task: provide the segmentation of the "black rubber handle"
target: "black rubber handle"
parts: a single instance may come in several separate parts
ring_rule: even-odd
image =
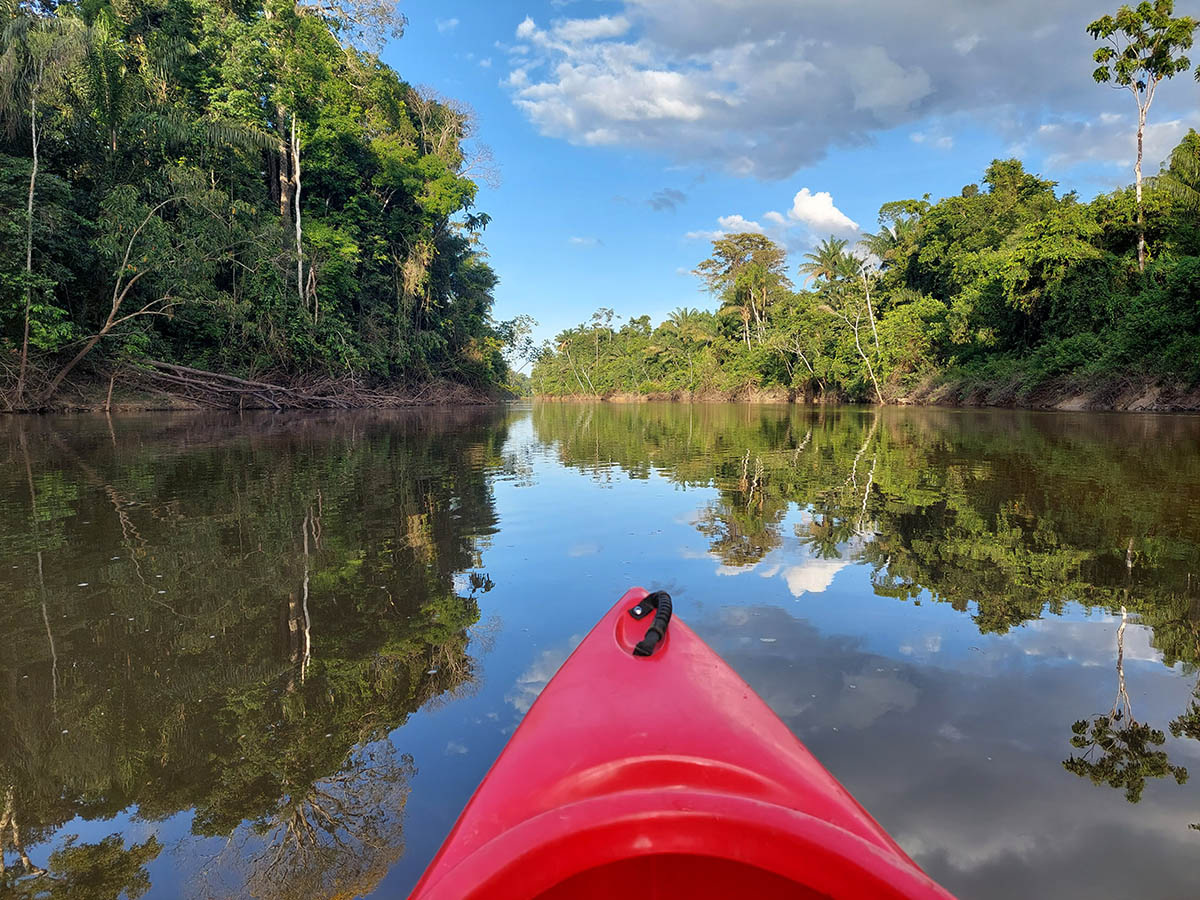
[[[642,641],[633,649],[633,656],[649,657],[665,635],[672,613],[672,603],[670,595],[664,591],[655,591],[644,598],[629,612],[633,617],[639,619],[647,615],[647,606],[656,610],[655,616]]]

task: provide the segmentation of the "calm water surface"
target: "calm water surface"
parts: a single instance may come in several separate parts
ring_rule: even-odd
[[[679,613],[721,653],[924,868],[963,898],[1195,897],[1200,844],[1200,419],[928,410],[822,410],[728,406],[552,406],[526,409],[251,417],[11,418],[0,421],[0,820],[5,867],[0,894],[19,898],[404,897],[535,696],[591,625],[630,584],[671,590]]]

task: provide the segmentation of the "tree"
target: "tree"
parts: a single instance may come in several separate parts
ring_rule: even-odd
[[[13,0],[4,0],[5,6],[0,9],[7,19],[0,37],[0,116],[13,132],[26,116],[32,158],[26,208],[25,274],[26,282],[23,331],[17,381],[14,393],[16,403],[23,403],[28,363],[30,320],[34,293],[33,255],[34,208],[41,136],[39,132],[39,102],[62,82],[86,49],[86,31],[78,20],[59,17],[38,17]]]
[[[712,256],[701,262],[693,272],[703,280],[708,290],[721,295],[723,306],[738,313],[742,317],[744,342],[750,348],[750,321],[754,319],[759,344],[765,337],[765,328],[768,309],[777,294],[792,285],[785,275],[786,251],[764,235],[756,233],[736,233],[714,240]]]
[[[1193,128],[1189,131],[1171,153],[1165,169],[1153,179],[1153,185],[1166,193],[1185,211],[1193,216],[1200,213],[1200,136]]]
[[[1072,724],[1071,746],[1084,751],[1080,756],[1071,755],[1063,764],[1067,770],[1094,783],[1124,789],[1126,798],[1132,804],[1140,801],[1147,778],[1159,778],[1171,775],[1181,786],[1189,779],[1187,768],[1170,763],[1167,752],[1159,749],[1166,740],[1164,732],[1135,719],[1126,686],[1123,662],[1123,639],[1128,617],[1126,608],[1121,606],[1122,619],[1117,631],[1117,655],[1118,691],[1110,713],[1096,716],[1091,722],[1080,720]],[[1097,748],[1102,752],[1093,760],[1092,755]]]
[[[831,236],[822,241],[811,251],[803,255],[806,262],[800,263],[799,271],[816,279],[831,282],[836,279],[842,270],[847,252],[848,241]]]
[[[1131,92],[1137,108],[1137,147],[1134,171],[1137,208],[1138,244],[1137,248],[1139,271],[1144,271],[1146,261],[1144,212],[1142,208],[1142,176],[1143,142],[1147,116],[1160,82],[1190,69],[1190,60],[1180,52],[1192,46],[1194,33],[1200,22],[1192,17],[1172,17],[1173,0],[1145,0],[1134,7],[1122,5],[1115,15],[1106,15],[1089,24],[1086,31],[1095,39],[1106,43],[1094,52],[1093,59],[1098,65],[1092,74],[1097,83],[1112,83]]]

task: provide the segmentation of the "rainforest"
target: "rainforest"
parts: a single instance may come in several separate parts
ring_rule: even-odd
[[[9,410],[84,402],[90,385],[111,402],[113,388],[189,396],[205,405],[360,405],[387,400],[387,389],[444,382],[485,394],[508,379],[502,351],[522,324],[491,319],[492,292],[497,280],[480,242],[490,216],[474,207],[478,181],[494,177],[487,148],[474,140],[474,116],[467,106],[408,84],[372,52],[403,32],[404,17],[385,3],[211,2],[207,0],[92,0],[48,6],[5,0],[0,9],[0,360],[0,396]]]
[[[1200,137],[1193,130],[1180,143],[1146,189],[1143,202],[1148,261],[1140,268],[1138,193],[1133,185],[1086,201],[1025,170],[1019,159],[996,160],[957,196],[898,200],[881,206],[878,230],[855,243],[831,235],[795,262],[778,242],[759,232],[725,234],[712,241],[711,256],[697,263],[694,273],[716,302],[716,311],[682,307],[657,324],[644,314],[617,325],[609,308],[544,344],[532,375],[535,393],[557,397],[649,397],[687,399],[765,399],[972,404],[1196,407],[1200,358]]]

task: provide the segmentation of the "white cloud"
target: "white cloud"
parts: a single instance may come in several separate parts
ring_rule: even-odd
[[[742,233],[748,232],[761,234],[766,232],[761,224],[755,221],[749,220],[738,214],[718,216],[718,228],[713,230],[696,230],[687,232],[684,237],[689,240],[718,240],[729,234]]]
[[[526,16],[524,20],[518,25],[515,32],[515,36],[519,39],[524,40],[529,39],[537,30],[535,23],[531,17]]]
[[[435,23],[438,33],[444,33],[455,30],[460,23],[459,18],[450,18],[448,19],[438,19]]]
[[[836,207],[829,192],[813,192],[806,186],[795,194],[786,216],[774,210],[766,211],[762,217],[769,225],[765,228],[759,221],[747,219],[739,213],[718,217],[718,228],[713,230],[694,230],[686,233],[685,238],[691,240],[716,240],[730,233],[747,232],[766,234],[778,242],[793,243],[797,237],[809,241],[815,236],[823,237],[830,234],[852,236],[860,232],[860,225]]]
[[[838,559],[829,560],[812,558],[799,565],[787,567],[783,570],[783,577],[793,597],[798,598],[807,593],[823,593],[831,586],[837,573],[850,565],[850,561]]]
[[[491,57],[486,57],[479,60],[478,65],[482,68],[491,68],[493,61]]]
[[[593,236],[572,236],[568,238],[568,243],[574,246],[585,247],[594,247],[600,245],[601,241],[597,238]]]
[[[735,214],[719,217],[718,222],[722,230],[728,233],[751,232],[758,233],[762,233],[764,229],[758,222],[745,219],[742,215]]]
[[[988,127],[1010,144],[1035,131],[1046,115],[1090,121],[1113,107],[1113,93],[1098,89],[1080,66],[1096,46],[1082,26],[1094,16],[1093,0],[1009,0],[1003,4],[975,0],[947,6],[942,0],[857,0],[853,4],[802,0],[616,0],[610,16],[556,20],[542,27],[527,17],[515,29],[527,57],[515,65],[524,75],[508,81],[514,102],[542,134],[579,144],[629,147],[658,152],[676,163],[713,163],[732,173],[777,180],[821,159],[837,148],[859,145],[891,127],[930,120]],[[1198,105],[1200,87],[1178,78],[1159,105],[1168,119]],[[935,148],[950,149],[953,136],[938,133],[925,142]],[[1030,44],[1029,36],[1054,40],[1053,53]]]
[[[1063,170],[1084,162],[1109,163],[1115,168],[1132,168],[1136,155],[1136,136],[1134,116],[1106,113],[1091,121],[1057,120],[1039,126],[1034,134],[1033,144],[1046,153],[1046,165],[1049,170]],[[1200,128],[1200,114],[1193,112],[1185,116],[1167,121],[1150,122],[1145,129],[1143,170],[1148,174],[1153,174],[1191,127]]]
[[[928,145],[938,149],[947,150],[952,149],[954,145],[953,137],[948,135],[941,135],[918,131],[914,132],[909,135],[911,141],[918,144]]]
[[[834,206],[831,193],[822,191],[814,194],[805,186],[794,196],[792,206],[787,215],[793,222],[802,223],[815,232],[850,233],[859,231],[859,225]]]
[[[572,42],[599,40],[620,37],[630,30],[630,21],[623,16],[602,16],[589,19],[570,19],[557,22],[552,26],[552,32],[555,38]]]

